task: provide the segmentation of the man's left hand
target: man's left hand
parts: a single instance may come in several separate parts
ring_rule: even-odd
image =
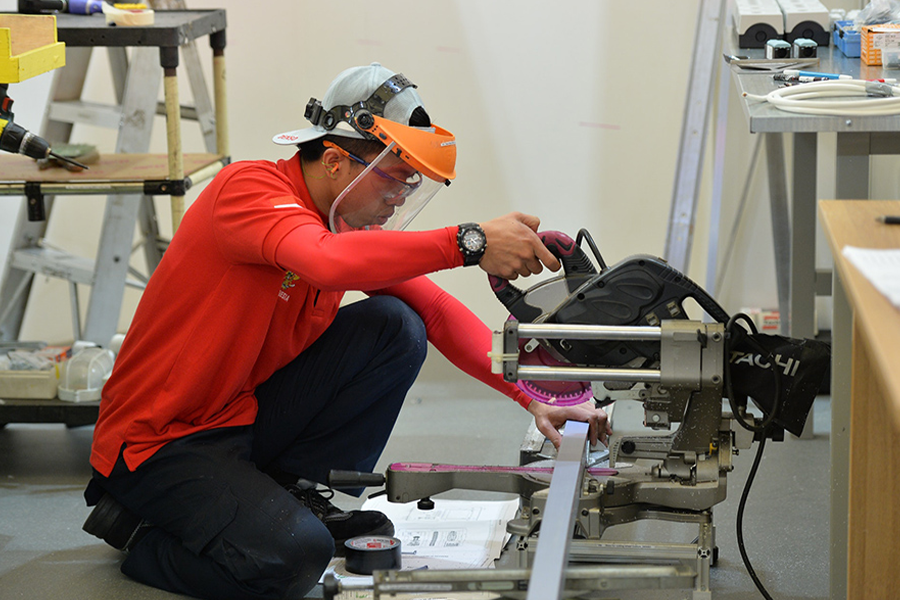
[[[555,406],[532,400],[528,407],[528,411],[533,415],[537,427],[558,449],[561,442],[561,435],[558,430],[569,420],[589,423],[589,436],[592,447],[599,441],[606,444],[611,430],[607,414],[602,408],[596,408],[592,400],[577,405],[565,406]]]

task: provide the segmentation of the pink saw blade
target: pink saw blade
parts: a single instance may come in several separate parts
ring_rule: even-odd
[[[531,398],[545,404],[564,406],[576,405],[593,399],[593,392],[590,382],[566,381],[542,381],[518,380],[515,385]],[[539,344],[530,352],[526,350],[527,339],[519,339],[519,364],[526,366],[571,366],[571,364],[557,359],[545,348]],[[511,316],[508,320],[516,320]]]
[[[593,394],[590,382],[556,381],[540,381],[520,380],[515,383],[522,391],[532,398],[546,404],[565,406],[579,404],[592,399]],[[533,352],[527,352],[520,345],[519,364],[524,365],[555,366],[571,366],[570,364],[556,359],[540,345]]]

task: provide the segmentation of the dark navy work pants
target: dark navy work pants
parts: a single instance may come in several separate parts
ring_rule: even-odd
[[[370,298],[341,308],[334,322],[310,348],[256,389],[260,412],[254,426],[217,429],[195,434],[167,444],[133,472],[129,472],[121,458],[108,479],[94,472],[93,493],[99,485],[127,508],[155,526],[130,550],[121,568],[126,575],[157,588],[202,598],[223,599],[300,598],[315,585],[334,552],[333,540],[325,526],[266,471],[287,474],[325,483],[330,469],[372,471],[386,443],[406,395],[424,360],[427,346],[424,326],[417,314],[397,298],[387,296]]]

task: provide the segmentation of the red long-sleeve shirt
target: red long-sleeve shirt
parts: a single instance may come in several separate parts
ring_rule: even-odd
[[[430,341],[459,368],[527,407],[530,400],[515,386],[489,371],[490,330],[457,300],[423,276],[428,273],[463,264],[455,241],[457,227],[421,232],[362,231],[333,235],[326,227],[326,217],[315,208],[303,179],[298,155],[289,160],[238,162],[224,169],[192,204],[143,295],[103,393],[90,462],[102,474],[109,475],[123,445],[126,465],[133,470],[168,442],[207,429],[252,424],[258,412],[254,389],[312,344],[333,321],[345,290],[394,295],[405,301],[423,318]]]

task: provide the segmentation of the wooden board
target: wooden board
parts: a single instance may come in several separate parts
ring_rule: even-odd
[[[168,179],[168,158],[166,154],[101,154],[98,162],[89,166],[89,170],[76,173],[71,172],[61,167],[40,170],[36,162],[31,159],[20,155],[0,154],[0,182],[6,183],[19,182],[61,183],[96,181],[110,181],[114,182],[160,180]],[[186,176],[224,157],[220,154],[184,154],[184,171]]]

